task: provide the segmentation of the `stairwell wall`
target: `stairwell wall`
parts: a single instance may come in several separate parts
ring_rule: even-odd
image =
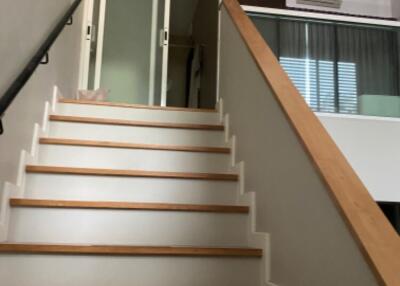
[[[44,111],[45,102],[51,100],[52,92],[54,85],[58,85],[65,97],[73,97],[78,87],[78,80],[83,14],[83,2],[74,15],[74,22],[72,26],[66,26],[61,35],[50,50],[50,64],[39,66],[35,73],[7,111],[3,119],[5,132],[0,138],[0,181],[8,181],[12,183],[16,181],[19,160],[21,149],[29,150],[33,134],[34,123],[41,123]],[[72,0],[60,0],[56,1],[50,0],[5,0],[0,2],[0,97],[21,71],[72,3]]]
[[[378,282],[330,196],[327,187],[321,179],[273,94],[271,88],[266,82],[227,12],[223,6],[222,15],[220,74],[220,94],[223,100],[224,111],[229,114],[231,133],[237,136],[237,161],[244,161],[246,165],[245,191],[255,191],[257,195],[257,231],[271,233],[271,268],[272,282],[281,285],[333,286],[340,285],[377,286]]]

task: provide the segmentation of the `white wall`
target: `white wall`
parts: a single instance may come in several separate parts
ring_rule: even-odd
[[[399,190],[400,182],[400,119],[396,119],[361,116],[360,117],[352,116],[323,114],[319,114],[318,116],[328,131],[370,192],[376,201],[393,201],[400,202],[400,194]]]
[[[57,84],[63,92],[65,97],[70,97],[75,94],[78,84],[78,77],[81,33],[82,29],[83,4],[75,14],[73,26],[67,26],[53,47],[50,52],[50,65],[40,66],[33,76],[6,113],[3,119],[5,134],[0,137],[0,180],[5,181],[15,182],[17,169],[21,149],[30,149],[34,124],[42,121],[44,102],[51,99],[53,86]],[[55,25],[71,4],[72,0],[34,0],[1,0],[0,5],[0,64],[1,68],[0,79],[0,97],[7,88],[48,35]]]
[[[343,0],[342,7],[338,9],[306,5],[302,4],[297,4],[297,0],[286,0],[287,6],[292,7],[310,9],[318,10],[323,11],[331,11],[350,14],[359,15],[369,16],[384,17],[391,18],[392,16],[391,0]],[[395,2],[399,0],[393,0]]]

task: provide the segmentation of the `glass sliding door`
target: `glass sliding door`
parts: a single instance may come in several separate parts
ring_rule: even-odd
[[[167,99],[167,83],[170,15],[170,0],[151,0],[147,1],[137,0],[86,0],[85,5],[85,25],[84,41],[82,46],[80,89],[96,89],[101,88],[109,91],[108,101],[138,104],[166,105]]]
[[[150,95],[153,99],[152,104],[156,105],[167,106],[167,90],[168,68],[169,47],[170,35],[170,22],[171,0],[154,0],[153,15],[153,37],[152,60],[151,67],[152,71],[150,88],[152,91]]]
[[[152,40],[152,29],[153,1],[133,0],[108,0],[105,15],[103,51],[100,84],[101,87],[109,90],[109,101],[130,103],[137,104],[148,104],[149,100],[150,68],[150,63]]]

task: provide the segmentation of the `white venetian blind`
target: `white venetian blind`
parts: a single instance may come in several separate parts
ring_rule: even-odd
[[[358,108],[357,95],[357,84],[356,67],[354,63],[338,63],[338,81],[336,85],[335,72],[335,63],[331,61],[318,60],[282,57],[280,59],[281,64],[297,88],[311,108],[315,111],[324,112],[357,113]]]

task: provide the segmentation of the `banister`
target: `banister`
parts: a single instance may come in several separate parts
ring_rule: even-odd
[[[223,0],[223,4],[262,75],[264,79],[269,86],[275,99],[285,115],[291,127],[301,143],[304,150],[313,164],[316,171],[326,186],[332,199],[369,265],[377,280],[381,285],[400,286],[400,238],[382,212],[335,143],[315,115],[308,106],[283,69],[275,56],[255,26],[243,10],[237,0]]]
[[[1,119],[8,108],[35,71],[38,66],[42,63],[42,59],[46,57],[47,60],[43,63],[46,63],[48,59],[47,56],[50,49],[56,40],[63,30],[66,25],[72,25],[72,18],[74,13],[82,1],[83,0],[75,0],[74,2],[61,19],[28,63],[23,70],[8,88],[0,99],[0,134],[4,133],[3,132],[3,125],[2,127]]]

